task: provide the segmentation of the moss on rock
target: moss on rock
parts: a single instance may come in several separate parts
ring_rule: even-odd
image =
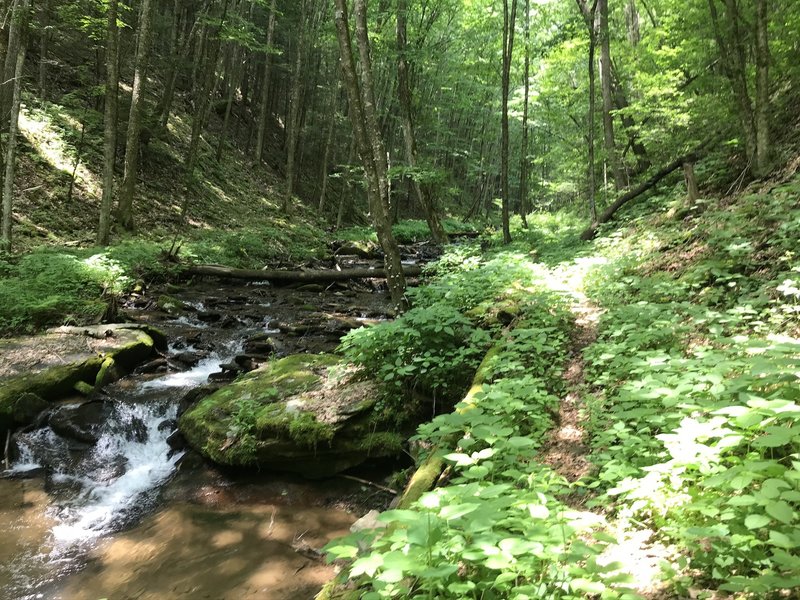
[[[252,466],[297,472],[310,477],[326,476],[359,464],[371,456],[385,456],[400,453],[404,439],[400,434],[380,428],[371,409],[376,405],[378,393],[372,384],[342,380],[329,374],[341,363],[337,356],[300,354],[274,361],[238,379],[232,384],[205,398],[181,416],[179,426],[190,445],[215,463],[236,467]]]
[[[5,340],[3,346],[6,362],[0,374],[0,434],[4,435],[7,430],[30,423],[39,411],[32,415],[33,407],[20,406],[20,401],[35,397],[51,401],[73,394],[77,388],[83,393],[89,393],[98,386],[109,382],[112,368],[132,369],[151,355],[155,344],[154,339],[143,329],[136,326],[114,325],[82,328],[60,328],[49,332],[45,335]],[[19,415],[29,415],[24,421],[20,421]],[[114,335],[105,335],[110,330]]]

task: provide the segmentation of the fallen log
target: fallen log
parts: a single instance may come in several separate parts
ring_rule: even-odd
[[[684,165],[684,163],[693,163],[698,159],[702,151],[710,142],[705,142],[687,154],[676,159],[655,173],[647,180],[635,188],[630,190],[621,196],[612,204],[598,217],[597,222],[591,224],[580,236],[582,240],[587,241],[593,239],[596,234],[598,226],[609,221],[616,212],[623,206],[654,187],[663,179]]]
[[[196,265],[186,270],[189,274],[199,276],[211,276],[252,281],[268,281],[276,283],[309,283],[343,281],[348,281],[353,279],[386,278],[385,269],[371,269],[361,268],[357,269],[327,270],[279,271],[239,269],[216,265]],[[418,266],[408,266],[403,268],[404,277],[412,277],[419,276],[423,270]]]

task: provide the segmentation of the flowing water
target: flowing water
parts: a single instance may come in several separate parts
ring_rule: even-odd
[[[209,375],[242,351],[243,338],[256,332],[277,334],[264,310],[288,312],[299,300],[271,290],[268,302],[262,289],[255,296],[236,300],[235,326],[223,332],[188,313],[161,324],[176,341],[168,354],[197,351],[196,343],[211,351],[192,368],[154,376],[130,376],[106,388],[104,401],[92,406],[103,415],[94,445],[64,439],[47,426],[16,436],[17,459],[0,483],[0,528],[5,534],[0,549],[0,598],[9,600],[131,598],[310,598],[332,571],[312,552],[334,536],[345,534],[356,517],[345,500],[363,492],[347,481],[311,483],[269,474],[249,479],[227,475],[207,466],[179,467],[183,453],[171,450],[167,440],[174,430],[178,404],[187,391],[207,382]],[[233,290],[221,287],[211,299],[218,311]],[[60,411],[84,410],[86,400],[63,401]],[[311,339],[293,340],[291,351],[319,345]],[[206,311],[209,301],[195,301],[189,300],[194,311]]]

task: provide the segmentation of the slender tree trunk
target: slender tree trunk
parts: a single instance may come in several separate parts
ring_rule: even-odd
[[[8,32],[2,82],[0,82],[0,115],[6,116],[10,113],[14,86],[16,61],[23,34],[21,26],[21,7],[29,5],[29,0],[12,0],[11,7],[8,12],[11,22],[8,28]],[[2,122],[2,131],[8,131],[8,121],[3,117]]]
[[[342,227],[344,213],[346,202],[352,204],[352,186],[349,174],[345,182],[344,189],[340,196],[336,222],[336,228],[337,230]],[[348,170],[355,160],[355,152],[356,148],[355,141],[355,136],[351,136],[351,140],[349,148],[347,164]]]
[[[3,183],[2,216],[2,222],[0,226],[0,250],[10,253],[12,246],[12,228],[13,216],[12,212],[18,126],[20,108],[23,71],[26,51],[24,36],[27,25],[27,12],[29,8],[29,0],[21,0],[15,7],[13,16],[14,22],[12,29],[16,28],[19,41],[16,46],[16,50],[9,128],[9,135],[5,155],[5,170]]]
[[[756,0],[756,114],[755,118],[756,140],[756,167],[755,171],[758,176],[763,176],[769,173],[771,154],[769,123],[770,91],[769,67],[770,57],[768,38],[768,0]]]
[[[506,244],[511,243],[510,224],[509,140],[509,129],[508,102],[510,82],[510,73],[513,50],[517,0],[512,0],[510,12],[508,0],[504,0],[503,55],[502,90],[501,155],[502,216],[503,237]]]
[[[597,29],[600,43],[600,65],[601,87],[603,106],[602,114],[603,118],[604,144],[606,155],[611,167],[616,189],[620,190],[626,187],[625,176],[622,169],[616,147],[612,112],[613,108],[613,99],[611,81],[611,66],[610,39],[608,17],[608,0],[598,0],[597,13],[599,20]]]
[[[527,215],[530,211],[529,192],[529,159],[528,155],[529,145],[529,97],[530,87],[529,82],[530,72],[530,0],[525,0],[524,45],[524,56],[523,83],[524,91],[521,152],[520,163],[520,185],[519,212],[524,228],[528,229]]]
[[[263,157],[264,144],[267,126],[270,114],[269,105],[270,84],[272,64],[272,49],[273,45],[276,16],[276,0],[272,0],[270,7],[269,19],[268,23],[264,69],[262,80],[263,80],[261,94],[260,115],[255,154],[255,162],[260,162]]]
[[[739,27],[739,16],[736,0],[725,0],[726,12],[726,21],[730,39],[726,38],[722,31],[715,0],[708,0],[716,42],[720,52],[721,63],[724,71],[731,84],[732,90],[738,107],[738,111],[745,143],[745,148],[748,159],[754,163],[756,156],[756,132],[752,105],[748,90],[744,48]]]
[[[289,116],[287,120],[286,177],[286,185],[284,193],[282,208],[283,212],[289,214],[291,207],[291,200],[294,189],[296,152],[299,137],[301,92],[303,84],[301,74],[303,66],[306,41],[306,30],[309,25],[307,22],[308,0],[301,0],[301,11],[299,27],[301,32],[298,37],[295,61],[292,79],[290,97]]]
[[[366,8],[364,0],[355,0],[356,33],[361,61],[361,83],[357,77],[347,13],[347,0],[335,0],[334,17],[340,51],[342,74],[348,96],[352,127],[367,180],[367,194],[372,218],[378,238],[384,252],[388,286],[394,303],[401,309],[407,306],[405,295],[406,284],[397,243],[392,232],[388,210],[388,187],[386,183],[385,154],[381,155],[382,148],[375,110],[366,22]]]
[[[174,0],[173,11],[173,21],[170,36],[170,43],[169,62],[165,79],[165,88],[160,103],[155,112],[159,115],[159,129],[163,131],[167,126],[174,96],[175,87],[177,82],[179,67],[182,57],[181,45],[179,40],[181,0]],[[188,45],[188,38],[183,41]]]
[[[50,0],[45,0],[42,2],[41,13],[40,54],[38,78],[38,83],[39,93],[42,99],[46,99],[47,93],[47,72],[50,32],[50,10],[51,12]]]
[[[230,80],[228,88],[222,128],[218,137],[218,143],[216,153],[216,158],[217,162],[221,161],[224,144],[227,137],[236,92],[241,81],[242,63],[241,55],[242,49],[237,46],[231,50],[232,54],[230,65]]]
[[[687,193],[686,206],[692,207],[699,198],[699,191],[697,181],[694,170],[694,166],[693,162],[688,161],[683,164],[684,176],[687,189]]]
[[[589,49],[589,59],[588,64],[589,86],[588,131],[588,157],[587,174],[588,196],[592,225],[596,223],[598,218],[595,193],[596,189],[595,172],[595,100],[596,94],[595,89],[596,85],[595,64],[596,42],[597,37],[594,29],[590,30]],[[592,8],[592,21],[594,21],[594,14],[597,4],[597,0]]]
[[[149,58],[150,32],[152,17],[152,0],[142,0],[136,56],[126,143],[124,174],[119,196],[118,217],[118,224],[127,231],[133,231],[135,227],[133,216],[133,204],[138,174],[138,162],[140,150],[140,138],[148,58]]]
[[[104,153],[101,208],[97,236],[97,244],[104,247],[109,242],[113,204],[113,189],[116,152],[117,128],[117,101],[119,82],[118,70],[119,46],[117,21],[118,11],[118,0],[109,0],[107,18],[106,62],[106,79],[104,121]]]
[[[418,167],[417,149],[412,114],[411,89],[409,79],[409,64],[406,56],[407,50],[407,0],[397,0],[397,8],[396,31],[398,56],[397,69],[397,83],[399,105],[401,116],[406,158],[408,165],[412,171],[412,184],[417,200],[425,215],[433,239],[436,243],[443,244],[448,242],[447,235],[437,213],[432,196],[429,191],[428,186],[420,182],[418,173],[414,172]]]
[[[198,99],[196,103],[192,121],[191,136],[185,164],[187,180],[190,183],[194,175],[194,170],[198,157],[202,132],[209,117],[213,98],[216,89],[217,67],[221,45],[219,36],[226,22],[230,0],[225,0],[219,22],[216,28],[216,33],[206,32],[207,59],[205,63],[202,87],[196,95]],[[182,206],[182,218],[186,218],[189,206],[188,201],[190,196],[187,189]],[[215,34],[216,40],[211,39]]]
[[[337,116],[337,112],[334,110],[329,122],[324,151],[322,164],[321,185],[321,189],[318,207],[318,213],[322,216],[324,208],[328,184],[328,173],[333,137]]]

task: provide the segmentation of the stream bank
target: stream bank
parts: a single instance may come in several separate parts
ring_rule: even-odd
[[[1,517],[8,535],[0,575],[0,596],[11,599],[138,598],[290,598],[311,594],[333,573],[319,561],[318,549],[328,540],[345,532],[361,513],[388,505],[389,494],[342,478],[313,483],[292,476],[262,472],[257,478],[199,461],[174,442],[175,421],[180,402],[198,388],[218,389],[239,374],[236,358],[248,355],[255,362],[302,353],[331,352],[345,331],[389,317],[388,300],[369,283],[288,290],[264,285],[236,285],[208,280],[188,287],[169,286],[156,295],[134,297],[122,308],[128,318],[162,329],[170,344],[166,351],[141,365],[134,374],[93,392],[90,399],[72,393],[56,403],[47,421],[60,411],[73,415],[91,404],[96,421],[82,429],[93,438],[64,437],[49,426],[23,431],[15,437],[16,452],[11,471],[0,481]]]

